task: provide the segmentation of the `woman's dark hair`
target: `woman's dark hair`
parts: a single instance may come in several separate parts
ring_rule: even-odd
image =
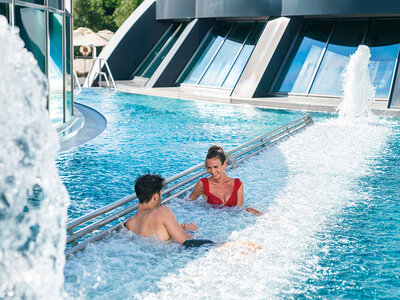
[[[161,192],[163,185],[164,181],[163,177],[157,174],[146,174],[138,177],[135,182],[135,191],[140,203],[145,203],[149,202],[154,194],[159,193]]]
[[[225,164],[224,163],[226,159],[226,156],[224,151],[222,147],[215,145],[214,145],[210,147],[206,156],[206,160],[209,159],[216,158],[216,157],[220,159],[221,163],[221,164]]]

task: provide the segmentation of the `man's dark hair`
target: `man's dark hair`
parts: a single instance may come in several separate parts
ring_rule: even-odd
[[[146,174],[138,177],[135,182],[135,191],[140,203],[145,203],[149,202],[154,194],[159,193],[161,192],[163,185],[164,181],[163,177],[157,174]]]

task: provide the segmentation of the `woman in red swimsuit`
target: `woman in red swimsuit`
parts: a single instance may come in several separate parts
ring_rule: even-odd
[[[243,185],[240,179],[228,177],[225,171],[226,163],[226,157],[223,149],[218,146],[211,146],[208,151],[205,162],[206,168],[208,172],[211,176],[207,178],[202,178],[196,185],[193,191],[189,197],[192,200],[196,200],[201,194],[208,203],[215,205],[222,205],[231,207],[236,206],[243,206],[244,202],[244,198]],[[262,213],[252,208],[247,208],[246,210],[255,214],[262,214]]]

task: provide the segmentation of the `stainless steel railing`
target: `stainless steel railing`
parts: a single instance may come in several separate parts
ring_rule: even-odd
[[[130,203],[136,199],[136,193],[128,196],[69,222],[67,226],[67,248],[64,255],[68,256],[84,248],[87,244],[98,240],[113,231],[121,227],[124,222],[128,219],[127,215],[137,209],[138,203]],[[308,125],[314,123],[313,118],[308,114],[303,117],[251,140],[233,149],[227,151],[228,156],[227,169],[234,167],[245,159],[258,153],[268,146],[298,131]],[[164,204],[175,198],[185,194],[189,191],[193,189],[198,179],[207,173],[204,167],[204,163],[199,164],[169,178],[166,181],[166,185],[162,193],[166,198],[162,203]]]

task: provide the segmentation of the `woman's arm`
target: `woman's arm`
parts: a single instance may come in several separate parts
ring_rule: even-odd
[[[237,192],[237,206],[243,206],[244,202],[244,189],[243,184],[241,181],[241,185]],[[247,210],[245,211],[250,212],[256,215],[262,215],[264,214],[255,209],[249,207],[245,209]]]
[[[237,192],[237,206],[241,206],[242,207],[244,203],[244,189],[243,184],[240,180],[241,184],[241,185]]]
[[[203,185],[201,181],[199,180],[195,187],[194,188],[193,192],[190,194],[189,199],[190,200],[196,200],[199,196],[203,194]]]

